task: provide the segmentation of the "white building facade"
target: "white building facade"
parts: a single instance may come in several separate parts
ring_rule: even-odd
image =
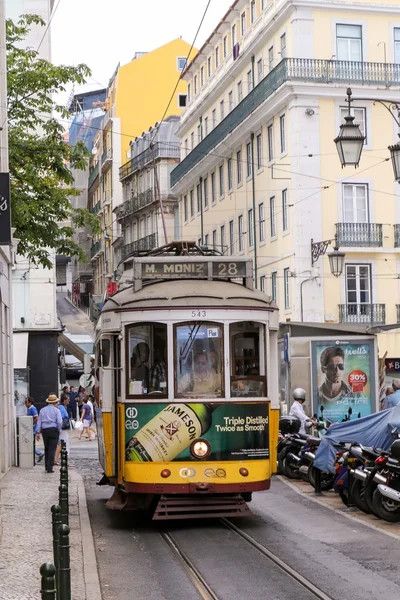
[[[394,180],[387,147],[397,141],[397,128],[386,110],[373,100],[400,100],[400,6],[375,0],[365,2],[306,0],[236,0],[183,74],[188,86],[188,105],[182,115],[178,133],[181,145],[181,162],[171,175],[172,191],[179,196],[179,217],[182,238],[202,242],[225,253],[253,255],[255,264],[255,285],[278,302],[281,320],[358,324],[396,323],[400,321],[399,252],[399,187]],[[359,170],[341,168],[334,141],[346,112],[346,89],[351,84],[353,93],[352,113],[367,137]],[[333,240],[335,236],[346,255],[343,275],[337,279],[330,272],[327,256],[312,257],[312,243]],[[395,357],[397,334],[389,334],[380,340],[380,349]]]
[[[10,243],[3,244],[0,238],[0,478],[8,471],[14,461],[14,435],[15,427],[13,395],[12,350],[12,324],[11,313],[12,299],[11,288],[12,248]],[[7,101],[6,63],[5,48],[5,21],[4,0],[0,0],[0,121],[2,125],[0,132],[0,175],[7,174],[9,170],[8,165],[8,150],[7,117],[6,111]],[[4,219],[7,211],[7,219],[9,214],[4,205],[4,197],[0,198],[1,209],[0,218]],[[2,234],[6,233],[3,241],[7,241],[7,227],[10,233],[10,224],[2,223],[1,228]]]

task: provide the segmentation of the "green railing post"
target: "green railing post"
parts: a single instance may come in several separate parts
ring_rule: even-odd
[[[59,600],[59,586],[58,582],[59,566],[59,550],[58,527],[62,524],[61,515],[61,507],[58,505],[54,505],[51,507],[52,517],[52,524],[53,546],[53,556],[54,564],[56,571],[55,577],[57,593],[57,600]]]
[[[56,600],[56,591],[55,578],[56,570],[54,566],[50,563],[45,563],[40,566],[41,584],[41,591],[40,589],[41,596],[41,600]]]
[[[59,526],[58,530],[59,542],[59,596],[60,600],[71,600],[71,589],[70,566],[70,549],[69,538],[70,528],[64,524]]]
[[[63,524],[68,525],[69,520],[68,509],[68,488],[63,484],[62,483],[59,487],[59,504],[61,508],[61,520]]]

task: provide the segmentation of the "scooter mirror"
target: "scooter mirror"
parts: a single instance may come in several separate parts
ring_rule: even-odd
[[[349,415],[353,415],[352,414],[353,410],[352,412],[352,407],[349,407],[348,412]]]

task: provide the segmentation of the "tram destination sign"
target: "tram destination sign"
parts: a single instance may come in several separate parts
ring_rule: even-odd
[[[201,262],[183,261],[181,262],[171,261],[148,263],[143,263],[143,267],[142,275],[143,279],[161,278],[165,279],[170,278],[190,278],[207,279],[209,274],[209,264],[212,264],[212,278],[241,278],[246,277],[246,261],[235,261],[223,260],[225,261]]]

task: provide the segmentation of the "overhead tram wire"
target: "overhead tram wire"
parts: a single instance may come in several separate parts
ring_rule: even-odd
[[[152,137],[150,143],[151,144],[157,134],[159,128],[165,117],[173,99],[176,91],[181,80],[183,71],[179,75],[178,79],[175,86],[168,103],[161,120],[158,124]],[[185,63],[185,70],[188,63],[189,58],[191,54],[197,39],[199,33],[211,3],[211,0],[208,1],[199,25],[189,51]]]
[[[58,0],[57,4],[54,9],[51,15],[48,23],[45,30],[40,42],[36,51],[39,52],[41,46],[47,33],[53,18],[60,4],[61,0]]]

